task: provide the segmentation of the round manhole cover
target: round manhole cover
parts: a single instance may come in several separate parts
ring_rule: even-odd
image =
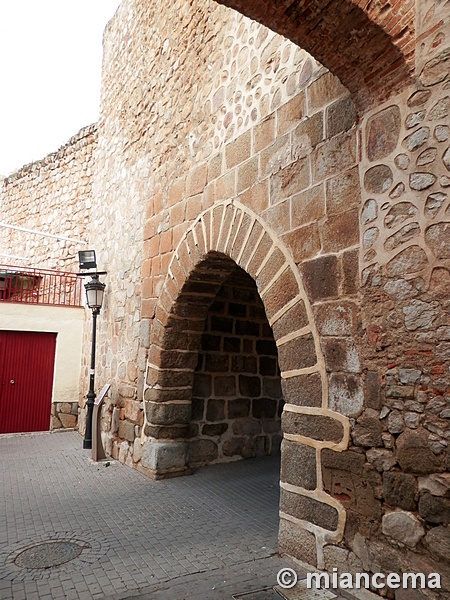
[[[89,544],[83,542],[73,541],[50,541],[39,543],[27,548],[18,554],[14,561],[19,567],[30,569],[45,569],[58,566],[68,562],[78,557],[85,549],[90,548]]]

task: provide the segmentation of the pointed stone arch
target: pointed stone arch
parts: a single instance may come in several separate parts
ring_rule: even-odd
[[[349,423],[347,417],[328,409],[328,383],[324,359],[310,304],[297,268],[286,247],[260,217],[238,201],[223,201],[203,212],[186,232],[174,253],[156,310],[151,335],[145,394],[145,434],[148,438],[144,446],[143,465],[157,478],[188,473],[188,453],[187,430],[189,425],[193,380],[204,322],[208,308],[225,279],[237,265],[249,274],[255,281],[276,341],[285,403],[282,418],[283,435],[281,473],[280,546],[295,555],[307,548],[307,554],[299,557],[323,566],[323,546],[327,543],[336,543],[342,539],[345,522],[345,510],[339,502],[324,491],[322,479],[321,454],[322,449],[346,450],[349,439]],[[290,538],[294,529],[297,543],[291,548]],[[298,544],[299,537],[304,539],[302,544]]]

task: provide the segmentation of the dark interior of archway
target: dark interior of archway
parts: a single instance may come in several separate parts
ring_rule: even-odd
[[[382,27],[352,0],[286,0],[281,2],[277,0],[216,0],[217,2],[235,10],[284,36],[308,52],[335,75],[354,94],[358,105],[362,107],[387,97],[393,92],[410,82],[414,65],[414,46],[409,43],[414,33],[414,20],[413,10],[408,13],[412,15],[410,19],[404,18],[402,27],[397,27],[394,38],[387,34]],[[394,9],[388,14],[390,6],[380,8],[374,7],[372,11],[380,22],[390,20],[395,17]],[[404,54],[399,48],[405,48]]]
[[[255,283],[247,273],[235,265],[219,289],[208,310],[194,379],[191,422],[189,431],[190,445],[190,466],[198,466],[216,462],[226,462],[238,459],[275,454],[279,452],[281,440],[281,415],[283,403],[276,345]]]

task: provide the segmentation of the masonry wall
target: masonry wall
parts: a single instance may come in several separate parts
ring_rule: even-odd
[[[192,410],[188,434],[189,440],[189,463],[191,467],[218,462],[225,462],[235,459],[275,454],[279,452],[281,439],[281,414],[283,406],[281,383],[278,365],[276,344],[254,281],[242,270],[237,269],[228,276],[208,310],[192,388]]]
[[[422,590],[416,597],[448,598],[450,593],[448,556],[450,520],[448,355],[448,301],[450,282],[448,247],[449,129],[449,3],[429,1],[375,4],[342,0],[341,8],[356,15],[352,32],[340,12],[333,13],[333,44],[321,46],[320,55],[331,71],[289,40],[217,3],[179,0],[162,10],[140,0],[125,0],[105,31],[102,101],[92,193],[90,240],[107,272],[106,303],[99,318],[97,384],[112,383],[111,394],[104,408],[102,427],[106,449],[115,458],[156,478],[185,474],[193,466],[225,457],[224,441],[202,433],[205,425],[228,425],[227,431],[239,431],[238,419],[225,419],[227,384],[238,386],[240,372],[227,355],[227,381],[214,369],[206,368],[206,336],[217,336],[223,351],[225,335],[211,324],[227,278],[239,267],[252,279],[265,314],[264,337],[275,340],[283,401],[281,458],[280,551],[325,568],[346,571],[439,571],[444,591]],[[261,14],[258,3],[235,4],[313,51],[308,29],[301,26],[301,5],[271,5]],[[196,410],[202,400],[223,400],[224,419],[208,423],[208,413]],[[88,379],[90,330],[84,333],[83,375]],[[313,35],[325,36],[328,19],[321,20]],[[211,389],[198,394],[200,378],[211,382]],[[319,2],[308,18],[314,20],[326,7]],[[335,49],[347,45],[341,56]],[[245,301],[236,310],[249,309]]]
[[[92,180],[94,165],[94,153],[97,143],[97,129],[95,124],[82,129],[57,151],[38,161],[29,164],[0,181],[0,204],[2,212],[2,222],[55,235],[86,241],[92,197]],[[27,262],[16,260],[13,264],[66,271],[78,270],[78,251],[84,246],[69,242],[35,235],[1,227],[0,232],[0,241],[2,253],[26,258]],[[14,260],[1,257],[0,262],[10,263]]]
[[[112,319],[122,312],[119,340],[132,339],[139,372],[130,375],[124,359],[116,393],[108,410],[117,433],[104,432],[114,453],[122,460],[156,477],[184,473],[188,467],[192,390],[203,328],[200,324],[234,262],[255,279],[278,349],[284,399],[281,486],[280,550],[321,566],[374,570],[388,562],[400,570],[414,564],[447,573],[443,556],[448,533],[446,522],[437,523],[432,511],[447,514],[446,359],[436,342],[446,328],[445,293],[445,266],[446,225],[439,224],[446,209],[446,82],[448,11],[443,3],[405,4],[404,35],[390,57],[406,57],[392,81],[383,76],[383,90],[372,83],[357,92],[365,73],[336,68],[353,91],[352,96],[339,80],[298,47],[254,22],[212,3],[180,2],[157,14],[139,2],[125,2],[106,31],[103,106],[99,132],[102,151],[96,176],[98,195],[117,214],[126,206],[129,214],[147,214],[143,231],[141,288],[129,279],[126,253],[120,250],[124,289],[134,289],[140,308],[140,334],[132,323],[127,298],[109,300]],[[211,266],[220,272],[206,290],[197,284]],[[412,447],[427,465],[408,464]],[[378,28],[389,22],[384,12],[372,20]],[[417,338],[417,329],[425,328],[425,337]],[[187,290],[196,291],[197,306]],[[118,227],[110,217],[107,229]],[[105,236],[98,242],[112,248]],[[415,533],[403,540],[405,530]]]
[[[0,182],[0,202],[2,222],[27,229],[88,242],[95,151],[97,144],[97,129],[95,124],[82,129],[57,151],[38,161],[26,165]],[[51,428],[72,427],[77,425],[79,405],[84,404],[80,386],[81,340],[84,323],[83,310],[57,307],[29,307],[24,304],[0,304],[0,318],[5,328],[23,330],[25,326],[34,331],[49,331],[49,322],[53,313],[55,322],[53,331],[60,332],[62,326],[64,331],[58,343],[55,386],[52,410]],[[0,257],[0,263],[19,268],[33,267],[72,272],[78,271],[78,251],[86,248],[84,244],[34,234],[22,231],[0,227],[0,252],[13,258]],[[62,383],[67,377],[63,371],[70,364],[70,385]],[[61,325],[65,313],[68,326]],[[64,339],[73,340],[69,344]]]

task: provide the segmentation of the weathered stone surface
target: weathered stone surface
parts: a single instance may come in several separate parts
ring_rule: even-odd
[[[391,251],[397,248],[401,245],[406,243],[412,239],[419,237],[421,233],[421,228],[418,222],[412,222],[414,223],[409,223],[403,227],[393,235],[387,238],[384,244],[384,248],[388,251]]]
[[[348,95],[338,100],[328,107],[327,112],[327,136],[331,137],[352,128],[357,119],[357,111],[351,95]]]
[[[396,434],[400,433],[404,430],[405,426],[402,412],[397,410],[393,410],[388,416],[387,421],[387,425],[388,431],[392,434]]]
[[[425,87],[432,86],[444,80],[448,76],[450,59],[450,49],[446,49],[436,57],[427,62],[423,68],[420,76],[420,80]]]
[[[381,446],[382,442],[381,436],[382,430],[382,425],[379,418],[378,412],[374,410],[368,409],[357,419],[357,423],[352,432],[352,438],[355,445],[364,447]]]
[[[281,517],[280,520],[279,539],[278,552],[287,554],[312,565],[317,565],[317,552],[316,539],[314,534],[296,524],[286,520]]]
[[[419,166],[424,166],[430,164],[434,162],[437,156],[437,148],[429,148],[425,150],[417,157],[416,164]]]
[[[429,188],[435,183],[437,178],[434,174],[425,172],[415,172],[410,175],[409,182],[410,187],[414,190],[421,191]]]
[[[336,302],[329,302],[318,305],[315,310],[316,324],[320,333],[325,336],[351,336],[356,331],[357,323],[357,305],[351,302],[340,301]]]
[[[353,340],[346,338],[340,338],[335,337],[323,340],[323,349],[327,371],[334,372],[339,371],[344,372],[357,373],[361,372],[361,368],[358,350],[355,346]]]
[[[302,266],[305,284],[313,301],[337,296],[338,292],[338,282],[337,261],[336,256],[325,256],[311,261],[305,262]]]
[[[425,531],[419,520],[415,516],[412,512],[401,511],[389,513],[383,516],[382,523],[382,528],[383,534],[393,539],[402,543],[413,549],[425,534]]]
[[[418,210],[415,205],[409,202],[401,202],[394,205],[386,214],[384,221],[385,226],[389,229],[396,228],[402,223],[406,220],[416,216],[418,214]]]
[[[368,461],[379,473],[386,471],[390,469],[395,465],[397,461],[395,457],[391,451],[387,449],[376,448],[372,448],[367,451],[366,455]]]
[[[448,527],[439,526],[431,529],[427,534],[425,538],[425,541],[428,546],[430,553],[447,562],[450,555],[450,528]]]
[[[378,214],[378,208],[377,203],[375,199],[370,199],[365,202],[361,214],[361,224],[365,225],[373,221],[377,218]]]
[[[150,423],[155,424],[162,424],[166,425],[179,424],[184,424],[189,422],[191,417],[191,404],[172,404],[160,402],[161,403],[153,402],[147,402],[146,404],[147,418]]]
[[[206,436],[209,436],[214,437],[222,435],[228,428],[228,423],[222,423],[218,424],[204,424],[202,428],[202,434]]]
[[[329,396],[330,408],[346,416],[353,417],[358,416],[362,409],[364,400],[364,396],[360,378],[355,375],[331,374],[329,386]]]
[[[300,444],[295,443],[284,439],[281,446],[282,450],[281,459],[281,472],[280,477],[283,482],[310,490],[315,489],[317,484],[316,471],[316,452],[314,448]]]
[[[397,441],[397,449],[396,454],[399,465],[406,473],[423,474],[431,473],[440,467],[437,459],[430,449],[427,440],[427,434],[422,431],[405,430],[399,437]]]
[[[135,436],[134,428],[134,424],[128,421],[120,420],[119,425],[118,434],[121,439],[126,440],[130,442],[134,442]]]
[[[411,113],[406,117],[405,124],[408,129],[410,129],[422,123],[425,117],[425,111],[418,111],[420,112]]]
[[[406,137],[403,141],[403,146],[410,152],[414,152],[419,148],[427,141],[429,137],[430,131],[428,127],[422,127],[410,135]]]
[[[338,515],[337,510],[333,507],[317,500],[313,498],[294,493],[281,489],[280,510],[299,519],[303,519],[321,527],[332,531],[336,529],[338,522]]]
[[[397,155],[394,160],[395,165],[401,170],[407,170],[410,164],[410,159],[408,155],[403,153]]]
[[[282,385],[283,396],[286,402],[292,404],[302,406],[309,406],[318,407],[322,406],[322,385],[320,373],[314,373],[316,374],[303,375],[287,378],[283,378],[281,383]]]
[[[147,468],[157,473],[184,471],[186,467],[189,445],[185,442],[153,442],[143,446],[142,455],[142,465]]]
[[[380,194],[389,190],[393,183],[393,175],[391,169],[386,165],[378,165],[370,168],[364,175],[364,184],[365,188],[369,193]]]
[[[201,439],[191,441],[189,448],[189,464],[196,465],[209,463],[217,459],[218,451],[217,444],[211,440]]]
[[[430,226],[425,233],[425,238],[427,243],[437,258],[442,259],[446,259],[450,258],[450,223],[438,223]]]
[[[298,337],[278,347],[278,358],[281,371],[288,371],[313,366],[317,362],[314,339],[310,334],[306,336]]]
[[[415,511],[417,507],[416,498],[418,491],[417,479],[413,475],[397,472],[388,471],[383,473],[383,489],[385,500],[391,507],[398,507],[408,511]]]
[[[447,198],[447,194],[441,192],[437,192],[429,195],[427,198],[425,206],[425,212],[429,217],[434,218],[437,214],[443,205]]]
[[[433,323],[437,316],[439,310],[438,303],[436,302],[427,303],[417,299],[414,299],[407,305],[402,308],[405,319],[405,325],[408,330],[413,331],[420,329],[428,329],[432,327]]]
[[[314,415],[302,414],[284,411],[282,418],[282,428],[284,433],[304,436],[315,440],[322,441],[340,443],[343,438],[344,430],[341,422],[333,418],[322,415]]]
[[[419,513],[422,518],[429,523],[446,525],[450,524],[450,499],[438,496],[434,496],[428,493],[424,493],[419,500]]]
[[[439,496],[450,497],[450,473],[436,473],[425,477],[419,477],[418,483],[420,492],[428,492],[435,496]]]
[[[77,421],[77,417],[74,415],[61,412],[60,414],[59,412],[59,418],[63,427],[66,428],[74,428],[76,425]]]
[[[394,105],[387,108],[374,115],[368,122],[366,135],[367,137],[367,156],[370,161],[376,161],[386,157],[395,150],[399,137],[401,126],[401,119],[399,107]]]
[[[413,93],[407,100],[407,105],[410,107],[422,106],[427,102],[431,95],[431,92],[428,90],[418,90]]]
[[[402,251],[393,258],[387,265],[387,271],[390,276],[403,276],[408,273],[419,271],[425,267],[428,263],[427,257],[423,249],[418,246],[411,246]]]

